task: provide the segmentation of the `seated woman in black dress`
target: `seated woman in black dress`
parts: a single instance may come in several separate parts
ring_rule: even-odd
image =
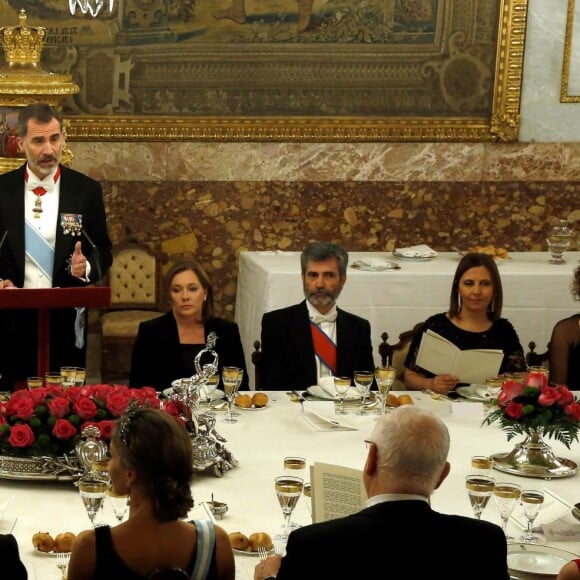
[[[554,327],[551,337],[549,349],[549,375],[551,383],[567,385],[571,390],[580,390],[580,314],[576,314],[558,322]],[[576,300],[580,300],[580,266],[576,266],[572,287],[572,295]]]
[[[159,390],[170,387],[173,380],[195,375],[194,358],[204,348],[209,334],[213,332],[218,337],[214,349],[219,358],[219,373],[224,366],[233,366],[243,369],[243,379],[239,390],[248,389],[248,380],[243,349],[238,326],[233,322],[214,316],[214,293],[208,276],[200,265],[193,260],[176,263],[166,275],[164,287],[171,304],[171,311],[157,318],[141,323],[133,348],[129,384],[133,387],[151,386]],[[204,359],[202,363],[212,362]]]
[[[142,580],[152,577],[153,573],[171,569],[184,570],[187,578],[205,578],[209,580],[235,580],[234,556],[227,531],[208,520],[188,522],[183,520],[194,505],[190,485],[193,474],[191,438],[182,425],[172,416],[162,411],[150,408],[131,409],[118,420],[114,428],[110,449],[111,455],[108,469],[114,493],[129,496],[129,518],[114,527],[102,526],[79,533],[73,545],[68,571],[68,580]]]
[[[430,389],[439,393],[447,393],[458,385],[459,378],[449,374],[434,375],[416,365],[416,360],[423,333],[430,329],[453,343],[461,350],[486,348],[503,350],[504,356],[499,372],[522,372],[526,370],[524,353],[515,329],[507,319],[501,317],[503,298],[502,284],[495,260],[489,255],[478,253],[469,253],[462,258],[455,272],[451,290],[449,311],[430,316],[413,338],[405,363],[405,387],[410,390]]]
[[[27,571],[20,558],[18,544],[15,538],[12,534],[0,534],[0,577],[12,580],[27,580],[28,576]]]

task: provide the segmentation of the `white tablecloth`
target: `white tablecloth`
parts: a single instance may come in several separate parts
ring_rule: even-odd
[[[411,329],[415,324],[433,314],[447,310],[452,279],[460,258],[456,253],[441,253],[433,260],[422,262],[398,259],[387,253],[350,252],[350,262],[367,257],[382,258],[398,262],[402,269],[379,272],[362,271],[348,267],[347,281],[338,301],[340,307],[366,318],[371,324],[373,347],[377,364],[379,360],[378,349],[383,331],[389,333],[389,343],[394,344],[401,332]],[[573,300],[570,289],[573,271],[580,257],[580,252],[567,252],[565,265],[551,265],[548,252],[513,252],[509,260],[503,260],[499,266],[504,293],[504,306],[502,314],[515,325],[525,353],[531,340],[537,343],[536,352],[544,352],[554,325],[557,321],[578,311],[578,303]],[[261,320],[263,313],[297,303],[303,299],[299,252],[240,252],[236,305],[236,320],[239,325],[251,384],[254,380],[251,356],[254,341],[260,338]]]
[[[211,494],[229,505],[229,511],[219,523],[229,532],[240,531],[247,534],[263,530],[274,535],[282,525],[282,516],[273,486],[274,477],[283,473],[282,460],[285,455],[305,456],[309,465],[315,461],[338,464],[361,469],[366,456],[365,440],[372,431],[376,415],[370,413],[362,417],[352,414],[345,416],[360,430],[333,432],[316,432],[299,420],[301,405],[290,401],[285,392],[272,392],[269,406],[259,411],[241,411],[238,423],[230,425],[221,422],[224,412],[219,412],[217,430],[228,439],[227,446],[239,462],[239,466],[220,477],[201,473],[191,485],[196,503],[211,499]],[[30,539],[35,531],[48,531],[54,534],[66,531],[78,532],[88,527],[88,520],[75,487],[70,483],[54,483],[0,480],[0,496],[15,495],[5,516],[18,518],[13,532],[19,543],[22,557],[31,573],[31,580],[60,580],[54,557],[34,553]],[[419,392],[412,392],[416,404],[428,407],[442,416],[450,428],[451,436],[450,460],[452,467],[450,475],[432,498],[433,507],[442,512],[471,516],[471,509],[464,486],[464,478],[469,472],[471,455],[510,451],[519,439],[507,442],[506,435],[496,426],[481,426],[481,419],[465,412],[481,409],[481,404],[462,401],[463,413],[452,414],[449,401],[435,400]],[[497,481],[515,481],[526,487],[535,488],[546,487],[570,501],[578,501],[579,475],[549,481],[521,477],[493,471]],[[236,556],[237,580],[251,580],[256,557]],[[580,463],[580,446],[575,443],[570,451],[560,443],[548,441],[558,456]],[[294,514],[294,521],[305,524],[310,520],[306,497],[301,497]],[[483,518],[499,523],[497,510],[492,499],[484,511]],[[580,554],[580,544],[557,542],[553,546]],[[110,507],[106,505],[105,517],[109,524],[115,523]],[[520,536],[521,531],[514,527],[510,530]]]

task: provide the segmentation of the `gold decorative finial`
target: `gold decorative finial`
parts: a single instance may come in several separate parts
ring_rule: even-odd
[[[8,63],[25,64],[34,64],[39,63],[45,40],[46,34],[46,28],[42,27],[31,27],[26,24],[27,18],[26,11],[22,8],[19,13],[19,17],[20,25],[13,27],[4,27],[0,28],[0,36],[6,59]]]

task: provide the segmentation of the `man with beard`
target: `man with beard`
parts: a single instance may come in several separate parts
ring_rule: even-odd
[[[305,300],[298,304],[263,314],[262,322],[261,341],[262,346],[261,369],[262,386],[266,389],[305,388],[318,383],[320,378],[327,376],[344,376],[352,378],[354,371],[361,370],[373,371],[374,365],[370,326],[367,320],[337,308],[336,301],[346,281],[347,276],[348,254],[343,248],[329,242],[315,242],[308,245],[301,254],[301,271]]]
[[[17,169],[0,176],[0,291],[18,292],[17,288],[82,287],[100,280],[112,263],[111,244],[108,234],[102,188],[98,182],[60,164],[65,138],[62,115],[55,108],[45,103],[33,103],[20,110],[18,121],[18,147],[25,153],[27,162]],[[37,312],[34,308],[0,312],[0,369],[2,385],[11,388],[26,385],[26,377],[37,375]],[[62,308],[50,312],[50,353],[49,370],[58,372],[62,365],[85,367],[86,349],[86,308]]]

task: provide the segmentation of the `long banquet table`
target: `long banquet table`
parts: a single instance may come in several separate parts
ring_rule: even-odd
[[[225,412],[218,412],[217,430],[228,439],[226,445],[240,464],[219,478],[205,473],[197,475],[191,487],[196,503],[210,500],[213,492],[216,501],[227,502],[229,510],[225,517],[217,522],[229,532],[240,531],[247,534],[263,530],[273,535],[281,528],[282,515],[273,487],[274,476],[282,474],[282,458],[287,455],[305,456],[308,463],[324,462],[361,469],[366,455],[364,440],[369,436],[375,423],[376,415],[370,412],[363,417],[350,413],[346,418],[359,430],[315,432],[300,419],[302,405],[291,401],[285,392],[270,392],[270,404],[263,409],[256,411],[241,411],[237,424],[226,424],[221,421]],[[37,531],[47,531],[53,534],[66,531],[78,532],[88,527],[88,520],[75,487],[71,482],[52,482],[0,480],[0,501],[13,494],[13,499],[6,511],[5,518],[17,518],[14,533],[19,543],[22,557],[30,573],[31,580],[61,580],[54,558],[33,552],[31,537]],[[450,460],[452,467],[449,477],[431,498],[433,507],[442,512],[471,516],[471,509],[464,486],[464,479],[469,471],[471,455],[490,454],[510,451],[518,439],[507,442],[506,435],[496,426],[481,426],[481,418],[475,416],[474,411],[481,411],[481,404],[464,401],[452,405],[449,401],[433,399],[423,393],[413,392],[412,396],[416,404],[429,408],[443,417],[451,432]],[[578,501],[579,476],[548,480],[526,478],[494,471],[497,481],[515,481],[526,487],[535,488],[545,487],[571,502]],[[236,555],[237,580],[252,580],[257,557]],[[556,455],[580,464],[580,445],[575,443],[570,451],[563,444],[548,440]],[[304,496],[298,502],[293,519],[303,525],[310,521],[307,500]],[[499,523],[497,509],[491,499],[483,514],[483,518]],[[580,555],[580,544],[576,542],[558,542],[551,545]],[[105,504],[105,519],[107,523],[115,523],[110,506]],[[510,525],[510,531],[520,536],[521,531]]]
[[[376,362],[379,362],[377,349],[384,331],[388,332],[391,345],[396,342],[400,333],[409,329],[430,315],[447,310],[452,279],[460,258],[457,253],[441,252],[435,259],[428,261],[403,260],[386,253],[364,252],[349,252],[350,264],[347,274],[348,279],[338,300],[338,306],[370,320]],[[573,271],[580,258],[580,252],[565,253],[566,264],[551,265],[548,252],[513,252],[510,259],[502,260],[499,267],[504,291],[504,306],[502,315],[513,322],[525,352],[531,340],[537,343],[537,352],[544,352],[555,322],[578,311],[578,303],[573,300],[570,289]],[[297,303],[303,299],[299,252],[262,251],[240,253],[235,316],[240,329],[251,385],[255,384],[251,356],[254,341],[260,337],[262,315],[266,312]],[[351,267],[353,261],[370,257],[386,259],[400,264],[400,269],[379,272],[358,270]]]

